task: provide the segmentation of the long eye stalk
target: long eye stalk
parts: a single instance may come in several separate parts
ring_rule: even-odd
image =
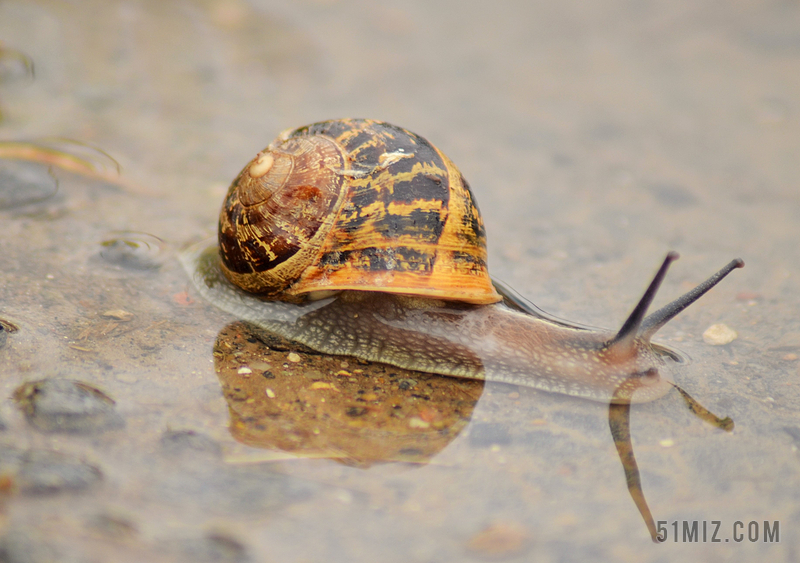
[[[641,325],[638,336],[644,340],[648,340],[662,327],[673,318],[716,285],[732,271],[735,269],[744,267],[744,261],[738,258],[733,260],[716,273],[690,291],[645,318]]]
[[[608,345],[620,350],[632,346],[636,338],[648,341],[663,326],[687,307],[693,303],[727,276],[733,269],[744,267],[744,262],[740,259],[734,259],[719,271],[693,289],[645,318],[646,312],[663,280],[671,263],[678,258],[678,254],[670,251],[637,305],[620,330]]]
[[[637,337],[646,313],[667,273],[670,264],[679,257],[678,253],[670,251],[642,297],[615,337],[609,344],[617,349],[623,349],[633,345],[633,341]]]

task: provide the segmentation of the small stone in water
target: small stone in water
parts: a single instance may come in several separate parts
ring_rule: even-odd
[[[430,423],[425,421],[419,417],[413,417],[409,419],[408,425],[410,428],[425,429],[430,428]]]
[[[117,237],[101,242],[100,258],[108,264],[129,270],[142,271],[153,271],[160,268],[163,258],[161,251],[163,241],[154,236],[143,233],[129,233],[123,237]]]
[[[738,335],[735,330],[722,323],[718,323],[710,326],[703,334],[703,339],[706,344],[713,345],[725,345],[730,343],[738,337]]]
[[[253,372],[252,371],[249,367],[245,366],[243,366],[238,369],[238,374],[243,375],[249,375]]]
[[[121,428],[125,423],[115,409],[115,402],[103,392],[86,383],[67,379],[47,379],[25,383],[16,389],[14,398],[30,424],[41,432],[86,434]]]
[[[133,319],[134,315],[131,313],[121,309],[113,309],[105,312],[101,314],[101,317],[116,320],[123,322],[127,322]]]
[[[288,361],[295,363],[297,363],[301,361],[301,360],[300,356],[296,353],[292,352],[290,352],[287,357]]]
[[[275,392],[271,389],[270,388],[266,388],[265,392],[266,392],[267,397],[271,398],[275,398],[276,396]]]

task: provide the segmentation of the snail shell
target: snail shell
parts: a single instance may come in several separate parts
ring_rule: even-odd
[[[349,119],[323,122],[284,133],[245,167],[229,189],[220,217],[219,246],[194,245],[180,256],[201,295],[217,306],[264,329],[326,354],[346,355],[432,373],[517,384],[609,403],[645,402],[661,397],[672,388],[668,372],[682,360],[678,353],[650,341],[655,332],[744,262],[736,259],[694,289],[647,317],[646,312],[677,253],[670,253],[628,319],[618,331],[591,328],[553,318],[502,286],[498,294],[487,272],[484,226],[468,185],[453,164],[429,142],[403,129],[377,121]]]
[[[283,133],[243,169],[231,186],[220,214],[219,241],[223,272],[236,286],[272,299],[298,302],[321,292],[348,290],[378,291],[483,304],[501,301],[488,276],[484,225],[469,186],[453,163],[425,139],[401,128],[377,121],[351,119],[322,122]]]

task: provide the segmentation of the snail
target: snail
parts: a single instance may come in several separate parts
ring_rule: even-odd
[[[180,256],[201,295],[217,306],[268,331],[325,354],[344,355],[430,373],[510,383],[615,404],[650,401],[665,395],[673,386],[668,375],[683,360],[678,352],[650,340],[661,327],[743,263],[737,258],[694,289],[647,317],[646,312],[677,253],[669,253],[638,304],[619,330],[596,329],[553,318],[488,276],[485,228],[469,185],[453,163],[423,137],[387,123],[364,119],[341,119],[321,122],[285,132],[247,164],[229,188],[220,214],[218,246],[195,245]]]

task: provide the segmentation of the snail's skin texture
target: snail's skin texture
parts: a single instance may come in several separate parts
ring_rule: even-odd
[[[365,290],[417,295],[482,304],[501,301],[488,276],[484,225],[468,184],[453,163],[427,140],[402,128],[374,120],[346,119],[322,122],[284,132],[242,170],[229,189],[220,214],[219,241],[224,273],[236,285],[274,300],[301,302],[308,293],[323,291]]]
[[[233,286],[222,272],[217,248],[206,243],[184,251],[181,258],[196,287],[206,300],[227,311],[266,330],[325,354],[344,355],[430,373],[516,384],[608,403],[646,402],[659,398],[672,388],[665,376],[676,363],[674,353],[639,338],[622,356],[606,345],[617,335],[615,331],[594,331],[511,310],[502,303],[480,306],[376,292],[347,291],[333,297],[301,304],[267,301]]]

